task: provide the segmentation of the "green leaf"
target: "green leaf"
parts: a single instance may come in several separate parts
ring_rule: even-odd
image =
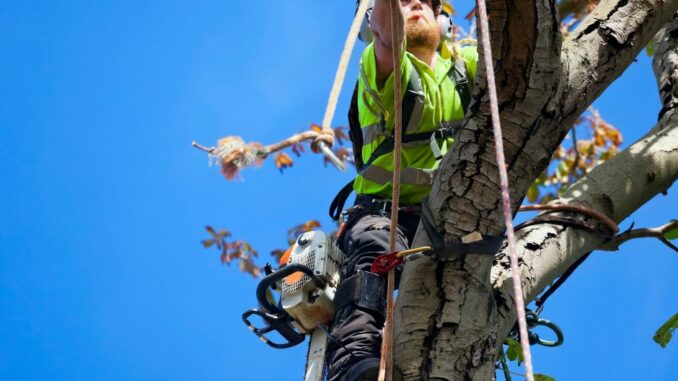
[[[664,238],[668,240],[671,240],[678,239],[678,228],[676,228],[674,229],[669,231],[664,234]]]
[[[535,180],[532,184],[528,190],[527,194],[527,198],[529,202],[534,203],[538,198],[540,193],[538,184]]]
[[[659,344],[662,348],[666,347],[672,338],[674,330],[678,328],[678,313],[676,313],[665,323],[658,329],[653,338],[653,340]]]
[[[647,55],[650,57],[653,57],[655,48],[654,45],[654,41],[650,41],[646,46],[645,50]]]
[[[534,377],[535,381],[556,381],[556,379],[547,375],[541,374],[534,374]]]
[[[506,338],[505,343],[509,347],[506,353],[507,357],[512,361],[517,361],[519,365],[523,362],[523,356],[521,347],[520,342],[516,340],[511,338]]]

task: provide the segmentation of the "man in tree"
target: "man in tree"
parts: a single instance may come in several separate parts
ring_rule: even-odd
[[[355,145],[359,173],[354,181],[343,190],[332,205],[339,212],[351,189],[357,193],[355,205],[344,212],[344,233],[337,242],[345,255],[342,281],[335,298],[336,311],[333,326],[328,358],[330,380],[375,380],[378,372],[384,312],[385,289],[384,280],[369,271],[374,258],[389,251],[390,201],[392,195],[394,106],[393,102],[394,84],[390,10],[387,0],[376,0],[368,23],[374,37],[362,54],[357,93],[357,118],[349,116],[352,121],[352,137],[355,144],[357,121],[362,144]],[[408,249],[418,224],[421,200],[430,193],[432,171],[437,168],[439,160],[452,142],[451,132],[463,119],[470,96],[468,83],[473,81],[476,72],[477,54],[474,48],[456,49],[441,41],[441,27],[438,21],[442,3],[438,0],[400,0],[400,15],[404,23],[405,47],[401,68],[403,89],[407,87],[403,100],[403,140],[398,237],[395,250]]]

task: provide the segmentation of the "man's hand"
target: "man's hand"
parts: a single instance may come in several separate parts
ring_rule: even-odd
[[[390,0],[375,0],[375,4],[370,19],[370,26],[375,37],[374,42],[375,55],[377,71],[377,83],[378,87],[382,87],[387,78],[393,70],[392,41],[392,33],[390,13]],[[404,35],[404,26],[402,10],[399,3],[396,10],[399,14],[401,21],[398,26],[400,29],[400,34]]]

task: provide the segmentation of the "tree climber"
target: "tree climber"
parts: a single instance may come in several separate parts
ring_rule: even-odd
[[[385,280],[369,272],[373,259],[389,251],[390,200],[392,191],[394,106],[393,101],[394,84],[390,13],[388,0],[375,0],[364,32],[372,32],[373,40],[365,49],[361,58],[359,79],[348,114],[358,176],[340,192],[332,203],[330,214],[337,219],[349,194],[354,190],[357,195],[355,204],[341,213],[344,223],[337,243],[345,255],[342,267],[342,280],[335,297],[335,314],[328,351],[328,381],[376,380],[379,367],[381,336],[384,320]],[[400,13],[404,22],[405,48],[401,66],[403,91],[403,139],[398,239],[396,251],[408,249],[418,225],[421,200],[430,193],[432,173],[437,167],[440,159],[452,142],[452,130],[462,122],[470,97],[470,85],[475,77],[477,61],[477,50],[471,47],[458,49],[442,40],[451,33],[450,17],[442,12],[441,0],[400,0]],[[366,42],[369,37],[364,33],[360,36]]]

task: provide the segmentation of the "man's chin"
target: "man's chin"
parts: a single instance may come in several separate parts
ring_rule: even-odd
[[[407,43],[408,47],[417,48],[430,48],[434,50],[438,47],[440,40],[440,31],[438,25],[432,26],[428,24],[424,21],[423,23],[416,22],[412,23],[407,22],[406,27]]]

